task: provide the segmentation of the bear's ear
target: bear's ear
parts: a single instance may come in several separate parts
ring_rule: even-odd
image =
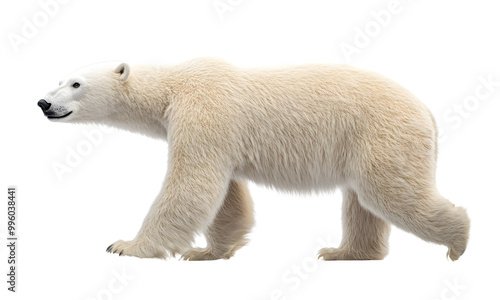
[[[120,75],[119,79],[124,82],[128,80],[130,73],[130,66],[126,63],[122,63],[114,70],[117,74],[118,72]]]

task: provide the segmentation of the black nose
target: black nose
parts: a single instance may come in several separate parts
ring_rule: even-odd
[[[42,99],[38,101],[38,106],[41,108],[43,112],[46,112],[51,106],[51,104],[47,102],[45,101],[47,100]]]

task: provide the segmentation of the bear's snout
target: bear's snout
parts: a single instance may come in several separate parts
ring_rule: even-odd
[[[42,99],[40,100],[39,100],[37,104],[41,108],[44,113],[51,107],[51,104],[46,101],[47,100]]]

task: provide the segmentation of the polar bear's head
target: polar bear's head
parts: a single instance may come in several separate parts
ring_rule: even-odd
[[[120,104],[117,100],[123,88],[123,84],[128,80],[130,73],[130,69],[129,65],[125,63],[118,64],[110,64],[106,63],[87,67],[75,72],[59,82],[59,86],[50,92],[42,99],[38,101],[38,105],[42,110],[45,116],[52,121],[58,121],[84,123],[100,123],[108,119],[114,113],[119,112]]]

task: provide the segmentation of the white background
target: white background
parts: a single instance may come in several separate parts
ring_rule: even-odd
[[[3,1],[0,6],[1,88],[1,189],[5,191],[0,209],[2,241],[6,236],[6,188],[10,183],[19,187],[19,278],[17,295],[6,291],[7,251],[5,245],[0,248],[1,299],[18,299],[270,299],[281,294],[289,299],[498,299],[499,239],[499,171],[500,87],[496,86],[484,100],[474,99],[476,88],[483,90],[481,78],[500,82],[499,8],[494,1],[401,1],[299,1],[232,0],[178,1],[70,1],[50,7],[49,17],[38,1]],[[168,147],[166,143],[119,130],[104,133],[75,167],[59,179],[53,169],[55,163],[65,164],[69,153],[89,141],[83,131],[101,132],[101,128],[47,122],[36,104],[64,76],[85,65],[112,60],[171,64],[202,56],[217,56],[240,66],[267,66],[313,62],[348,63],[385,74],[409,89],[431,108],[437,118],[442,134],[437,176],[440,192],[456,204],[467,208],[472,222],[469,248],[458,262],[447,261],[445,247],[426,243],[414,236],[394,228],[390,239],[391,251],[384,261],[334,262],[315,261],[316,250],[324,244],[337,247],[341,239],[340,192],[318,195],[290,195],[250,185],[255,204],[257,226],[251,235],[251,242],[228,261],[186,262],[170,259],[165,261],[120,257],[105,252],[106,246],[119,239],[133,239],[160,186],[166,169]],[[349,57],[341,49],[349,44],[359,49]],[[213,4],[230,5],[231,10],[218,13]],[[26,39],[18,44],[12,42],[13,37]],[[27,22],[37,24],[29,33]],[[116,274],[123,272],[127,278],[118,279]],[[360,31],[370,34],[363,41]],[[466,112],[458,113],[464,104]]]

